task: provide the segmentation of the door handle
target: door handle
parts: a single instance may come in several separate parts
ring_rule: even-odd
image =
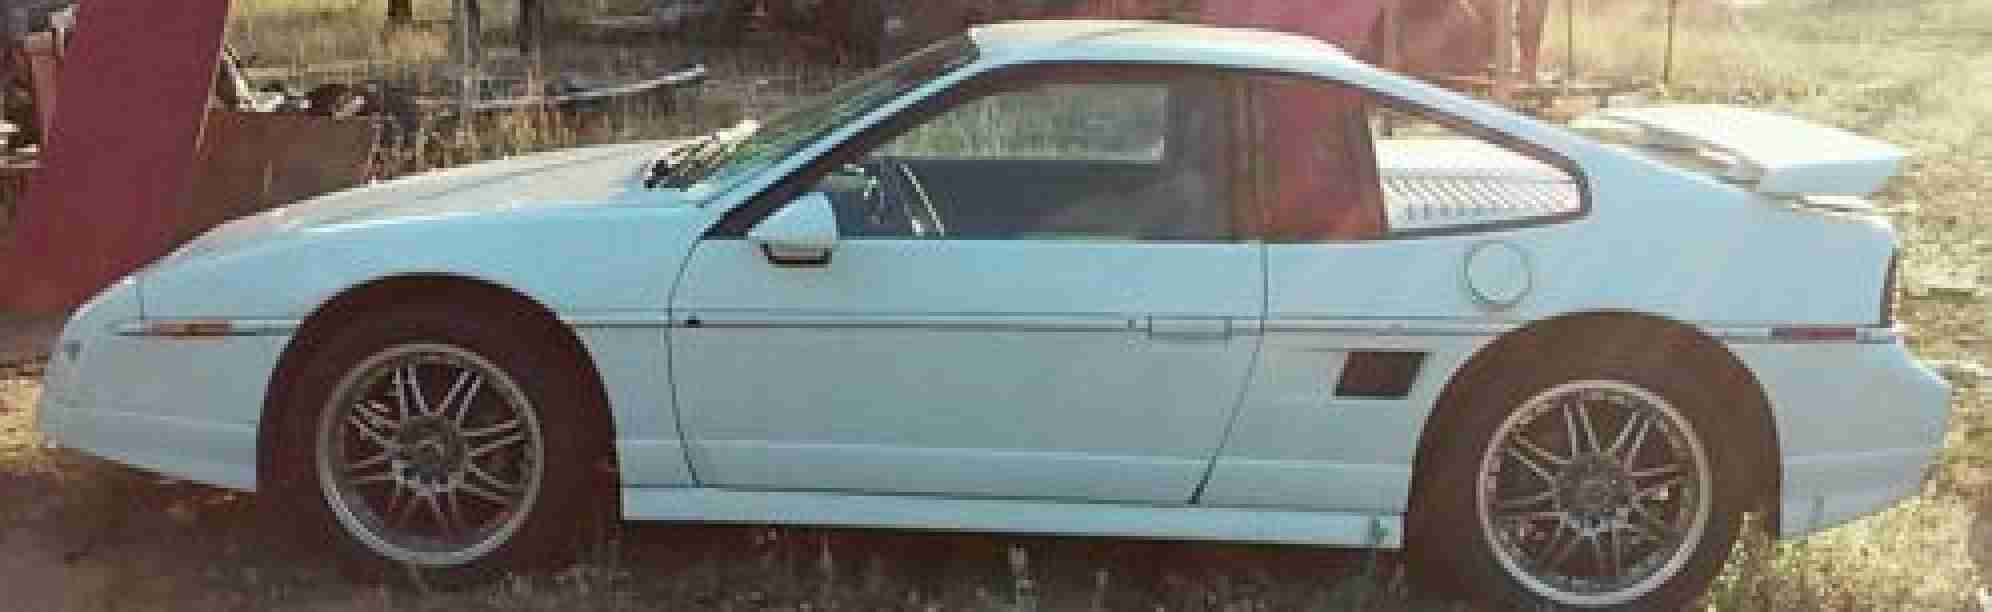
[[[1147,321],[1149,335],[1152,339],[1180,341],[1204,341],[1227,340],[1233,333],[1233,322],[1228,318],[1149,317]]]

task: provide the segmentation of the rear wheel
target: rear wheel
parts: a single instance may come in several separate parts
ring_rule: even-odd
[[[318,540],[331,540],[358,573],[376,576],[399,565],[421,570],[424,580],[446,585],[476,582],[507,571],[570,561],[610,519],[606,499],[614,485],[598,467],[606,457],[607,438],[596,393],[545,334],[519,333],[534,326],[504,317],[480,319],[435,308],[420,308],[354,323],[308,359],[284,408],[265,464],[278,476],[270,494]]]
[[[1437,450],[1426,468],[1432,470],[1412,519],[1414,555],[1426,572],[1460,578],[1471,592],[1516,607],[1678,609],[1700,594],[1722,565],[1736,536],[1744,507],[1741,474],[1729,457],[1742,454],[1716,438],[1724,431],[1702,386],[1685,373],[1653,362],[1598,360],[1494,375],[1473,407],[1455,412],[1443,435],[1458,442]]]

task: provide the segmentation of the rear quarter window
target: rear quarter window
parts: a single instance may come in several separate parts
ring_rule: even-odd
[[[1419,111],[1355,87],[1310,78],[1256,75],[1248,88],[1247,119],[1260,146],[1252,147],[1253,182],[1267,240],[1295,242],[1377,239],[1446,232],[1473,231],[1568,218],[1583,212],[1585,193],[1575,174],[1494,134],[1437,115]]]

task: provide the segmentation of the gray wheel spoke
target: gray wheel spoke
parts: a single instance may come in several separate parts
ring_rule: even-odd
[[[1623,464],[1629,464],[1633,455],[1627,452],[1627,444],[1635,439],[1643,440],[1645,430],[1651,426],[1651,420],[1640,412],[1634,411],[1630,415],[1607,451],[1612,456],[1620,458]],[[1637,450],[1636,445],[1630,450]]]
[[[400,446],[387,437],[383,432],[377,431],[361,411],[357,411],[349,415],[347,421],[354,429],[358,433],[365,439],[384,450],[397,450]]]
[[[1580,433],[1575,418],[1571,400],[1561,403],[1561,414],[1564,425],[1567,442],[1572,456],[1581,455],[1580,442]]]
[[[348,482],[354,485],[368,484],[380,482],[397,482],[394,474],[390,471],[386,471],[364,476],[358,477],[350,479]]]
[[[1655,484],[1641,488],[1635,491],[1632,498],[1636,506],[1638,502],[1650,499],[1656,499],[1658,495],[1678,484],[1682,483],[1685,477],[1681,477],[1677,476]]]
[[[449,417],[454,425],[460,427],[469,412],[472,401],[481,387],[483,379],[474,372],[466,369],[462,371],[445,396],[438,408],[444,416]]]
[[[527,437],[524,433],[517,433],[500,439],[499,439],[471,449],[468,453],[468,457],[475,458],[488,454],[501,448],[526,441]]]
[[[395,370],[395,380],[397,384],[403,417],[426,415],[431,414],[421,386],[415,363],[403,364]]]
[[[1506,510],[1511,510],[1536,506],[1552,500],[1555,494],[1554,490],[1547,490],[1537,494],[1497,501],[1497,507]]]
[[[1683,470],[1683,466],[1679,464],[1668,464],[1662,466],[1629,472],[1628,476],[1636,480],[1675,474],[1679,473]]]
[[[443,508],[443,504],[437,493],[425,496],[425,503],[438,525],[441,532],[446,536],[453,535],[456,531],[449,516]]]
[[[394,430],[400,427],[401,421],[391,417],[385,413],[387,407],[376,401],[365,401],[354,404],[355,411],[370,423],[378,428],[386,430]]]
[[[519,484],[508,483],[487,472],[473,462],[468,464],[468,471],[470,475],[483,480],[502,491],[509,493],[514,492],[522,488],[523,483]]]
[[[1570,463],[1571,458],[1558,456],[1537,444],[1525,436],[1518,433],[1510,438],[1513,443],[1534,458],[1541,460],[1560,467]]]
[[[1514,445],[1510,445],[1507,449],[1507,454],[1520,463],[1544,482],[1553,486],[1555,482],[1554,476],[1546,469],[1539,465],[1524,452]]]
[[[392,373],[392,393],[396,400],[397,413],[400,420],[405,421],[415,415],[410,407],[409,393],[407,389],[406,372],[403,368],[396,367]]]
[[[461,431],[461,435],[466,438],[480,438],[512,431],[518,429],[522,424],[520,419],[515,417],[506,421],[480,428]]]
[[[1560,522],[1567,518],[1567,513],[1556,511],[1524,511],[1505,514],[1501,518],[1520,523],[1524,523],[1547,520],[1555,520]]]
[[[1571,444],[1574,455],[1578,453],[1579,440],[1578,436],[1582,436],[1581,440],[1588,443],[1588,451],[1595,452],[1602,449],[1581,397],[1572,400],[1565,404],[1566,417],[1567,421],[1566,426],[1572,428],[1572,434]]]
[[[1651,429],[1652,420],[1648,419],[1644,421],[1646,425],[1640,428],[1636,433],[1626,449],[1621,453],[1614,454],[1620,458],[1625,470],[1634,470],[1636,460],[1643,445],[1644,441]]]
[[[471,482],[466,481],[458,485],[458,490],[497,505],[507,508],[512,507],[517,503],[505,495],[487,490],[481,486]]]
[[[357,472],[363,470],[388,462],[394,456],[394,451],[390,449],[383,449],[378,453],[365,459],[350,463],[347,467],[349,473]]]

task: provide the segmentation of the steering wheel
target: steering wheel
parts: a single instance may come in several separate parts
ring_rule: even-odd
[[[898,215],[913,236],[921,237],[946,235],[946,231],[929,195],[911,166],[895,159],[880,158],[881,169],[886,174],[887,196],[891,203],[881,205],[893,208],[892,214]]]

